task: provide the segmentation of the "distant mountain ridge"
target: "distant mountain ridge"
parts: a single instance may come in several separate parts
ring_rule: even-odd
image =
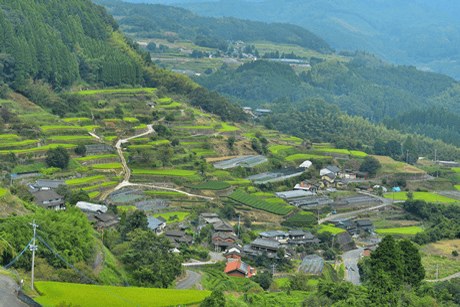
[[[304,27],[324,39],[334,47],[338,49],[353,50],[363,50],[373,53],[391,63],[398,64],[413,65],[422,70],[442,73],[460,80],[460,16],[460,3],[453,1],[438,1],[434,3],[426,0],[414,1],[408,0],[404,1],[354,0],[339,1],[329,0],[322,1],[278,0],[269,0],[262,2],[251,2],[234,0],[197,2],[185,1],[172,1],[164,0],[162,4],[169,4],[182,7],[202,16],[224,17],[233,16],[237,18],[270,22],[287,22]],[[131,0],[131,2],[139,2],[158,3],[158,0],[145,0],[139,1]]]

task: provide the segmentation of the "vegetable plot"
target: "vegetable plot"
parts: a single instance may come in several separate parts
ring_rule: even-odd
[[[227,196],[227,197],[233,200],[248,206],[258,209],[266,211],[272,213],[280,215],[284,215],[290,212],[293,207],[289,206],[281,206],[278,204],[273,203],[269,203],[259,198],[245,193],[241,191],[237,191]]]

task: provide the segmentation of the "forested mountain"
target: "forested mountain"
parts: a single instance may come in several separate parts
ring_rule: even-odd
[[[172,38],[189,39],[194,41],[199,37],[208,43],[203,46],[216,48],[221,40],[247,41],[266,40],[277,43],[294,44],[323,53],[329,53],[334,51],[324,39],[320,38],[311,32],[301,27],[285,23],[273,23],[257,22],[232,18],[220,18],[202,17],[184,9],[164,5],[136,4],[128,3],[115,0],[97,0],[96,2],[105,6],[109,13],[117,17],[120,25],[125,26],[125,33],[136,33],[136,36],[144,38],[171,38],[172,32],[176,34]]]
[[[324,100],[317,98],[308,98],[301,102],[295,104],[290,102],[288,98],[281,98],[271,105],[272,110],[274,114],[270,118],[273,125],[282,132],[292,134],[298,137],[306,139],[316,142],[331,142],[342,148],[346,148],[350,150],[363,150],[365,145],[373,147],[377,139],[384,140],[387,142],[392,142],[396,141],[396,151],[401,152],[400,144],[404,143],[410,135],[419,155],[427,157],[434,158],[434,148],[438,148],[438,158],[447,160],[454,159],[460,159],[460,150],[456,147],[452,145],[447,145],[441,140],[433,140],[433,136],[427,135],[428,137],[413,133],[418,133],[417,131],[402,133],[397,130],[389,128],[382,124],[376,125],[367,120],[357,116],[353,117],[341,112],[337,106],[325,103]],[[439,111],[435,117],[439,116],[441,111]]]
[[[378,61],[369,61],[364,53],[358,53],[348,62],[329,61],[314,65],[310,71],[297,75],[292,67],[282,64],[265,61],[258,61],[247,63],[234,70],[229,69],[225,64],[216,72],[208,76],[195,78],[196,82],[212,90],[240,99],[252,101],[251,107],[255,107],[266,102],[273,102],[278,97],[287,96],[294,105],[308,97],[322,97],[326,102],[338,105],[341,109],[351,115],[359,115],[369,119],[374,122],[378,122],[386,117],[394,117],[400,112],[432,106],[443,107],[449,111],[460,115],[460,108],[458,104],[460,97],[460,85],[454,79],[441,74],[421,72],[413,67],[389,65]]]
[[[421,69],[445,74],[460,79],[459,49],[460,45],[460,28],[459,24],[460,8],[458,1],[450,0],[443,1],[413,0],[396,1],[360,0],[334,1],[336,0],[316,1],[291,0],[243,1],[234,0],[226,1],[175,1],[162,2],[185,8],[203,16],[223,17],[230,16],[238,18],[268,22],[287,22],[301,26],[323,38],[335,48],[349,50],[363,50],[373,53],[394,64],[414,65]],[[158,0],[148,0],[138,1],[130,0],[134,2],[158,3]]]

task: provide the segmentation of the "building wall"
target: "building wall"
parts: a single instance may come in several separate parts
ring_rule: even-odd
[[[230,271],[232,272],[228,272],[227,275],[230,276],[241,277],[245,277],[245,275],[238,271]]]

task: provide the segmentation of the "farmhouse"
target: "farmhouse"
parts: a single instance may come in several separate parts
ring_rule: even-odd
[[[221,251],[225,250],[229,247],[233,245],[238,239],[236,236],[230,233],[218,232],[217,232],[212,235],[212,243],[213,247]]]
[[[356,249],[356,245],[351,236],[348,232],[344,232],[337,235],[337,239],[339,243],[340,247],[340,250],[345,252],[348,251]]]
[[[233,262],[231,261],[241,260],[241,258],[245,256],[245,254],[242,247],[238,245],[234,245],[227,248],[227,252],[225,255],[227,262]]]
[[[152,229],[157,235],[162,233],[163,230],[166,226],[166,220],[160,216],[161,217],[156,218],[152,216],[148,218],[148,228]]]
[[[266,239],[268,239],[280,242],[281,243],[287,243],[288,236],[289,235],[284,232],[279,230],[274,230],[276,231],[267,231],[258,233],[259,238]]]
[[[294,190],[301,190],[315,192],[321,188],[321,183],[319,183],[313,180],[305,180],[300,183],[295,185]]]
[[[89,214],[87,218],[87,220],[91,222],[93,227],[97,227],[98,229],[113,228],[119,223],[120,219],[117,215],[107,214]]]
[[[287,233],[287,234],[289,238],[288,240],[288,244],[291,245],[297,246],[315,243],[319,243],[322,241],[317,238],[310,233],[312,232],[305,232],[301,230],[292,230]]]
[[[228,222],[224,221],[220,220],[222,221],[213,224],[213,230],[216,232],[222,232],[226,233],[229,232],[233,232],[233,227]]]
[[[249,244],[244,246],[244,251],[247,255],[252,257],[256,257],[263,254],[265,252],[267,253],[267,257],[272,259],[274,258],[278,258],[277,254],[276,253],[278,249],[282,245],[278,242],[273,240],[257,238],[256,240]]]
[[[326,169],[330,171],[332,173],[337,176],[341,173],[341,169],[339,167],[331,165],[327,166]]]
[[[34,184],[30,185],[31,188],[34,192],[42,190],[46,190],[55,189],[60,185],[65,185],[65,181],[63,180],[54,180],[38,179]]]
[[[240,260],[228,263],[227,264],[223,272],[229,276],[244,277],[248,278],[254,275],[256,275],[256,270]]]
[[[188,245],[192,243],[193,242],[193,238],[185,233],[184,231],[177,231],[169,230],[164,232],[166,238],[168,238],[172,244],[176,247],[179,247],[180,243],[184,243]]]
[[[266,116],[271,114],[271,110],[269,109],[259,109],[259,108],[255,110],[254,115],[259,117],[262,116]]]
[[[375,228],[373,224],[370,220],[360,220],[356,221],[356,226],[358,230],[358,231],[362,229],[363,230],[367,232],[372,232]]]
[[[47,209],[52,209],[56,210],[65,209],[64,204],[65,204],[64,197],[58,194],[53,190],[45,190],[33,193],[32,193],[38,205]]]

